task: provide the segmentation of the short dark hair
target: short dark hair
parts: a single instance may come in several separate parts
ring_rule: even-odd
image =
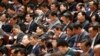
[[[40,7],[46,8],[50,8],[49,7],[47,3],[43,3],[45,4],[40,5]]]
[[[56,25],[54,28],[57,30],[61,30],[62,32],[62,26],[60,25]]]
[[[56,2],[54,2],[50,5],[56,5],[54,6],[58,8],[59,6],[60,5]]]
[[[35,16],[33,14],[29,13],[25,15],[28,15],[33,18]]]
[[[15,48],[15,49],[14,53],[17,54],[18,54],[19,51],[20,53],[25,55],[26,56],[27,56],[26,50],[23,48]]]
[[[67,20],[68,19],[72,21],[72,14],[69,12],[65,12],[65,14],[64,12],[62,16],[65,16]]]
[[[35,5],[31,4],[28,4],[27,7],[31,8],[33,10],[36,8]]]
[[[4,51],[1,47],[0,49],[0,53],[4,54]]]
[[[100,3],[93,1],[93,5],[97,8],[98,8],[98,4]]]
[[[93,30],[98,32],[99,24],[95,25],[90,26],[94,29]]]
[[[71,30],[73,30],[73,24],[69,25],[68,25],[66,29],[67,31],[67,28]]]
[[[52,12],[48,15],[55,16],[57,16],[57,13],[56,12]]]
[[[37,26],[45,32],[47,31],[45,27],[41,25],[39,25]]]
[[[32,38],[31,37],[35,39],[38,39],[39,37],[39,36],[35,34],[32,34],[28,37]]]
[[[95,14],[91,16],[95,16],[95,21],[98,22],[99,22],[99,15],[98,14]]]
[[[66,47],[68,47],[68,45],[67,41],[62,40],[57,42],[57,47],[61,46]]]
[[[14,11],[15,11],[15,9],[12,5],[7,8]]]
[[[90,41],[86,39],[83,40],[79,43],[85,43],[86,48],[87,47],[90,47],[92,42],[93,41]]]
[[[82,28],[82,25],[78,23],[75,23],[73,26],[74,29],[77,29]]]
[[[6,8],[4,7],[6,6],[2,3],[0,3],[0,7]]]
[[[59,4],[62,5],[65,7],[66,7],[67,10],[69,5],[67,4],[69,3],[63,2]]]

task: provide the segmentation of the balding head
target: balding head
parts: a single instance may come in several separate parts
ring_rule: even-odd
[[[94,56],[100,56],[100,44],[95,46],[94,47]]]

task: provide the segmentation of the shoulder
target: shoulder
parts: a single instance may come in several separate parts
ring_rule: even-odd
[[[66,54],[65,56],[69,56],[67,55],[72,56],[76,56],[75,51],[74,50],[70,48]]]

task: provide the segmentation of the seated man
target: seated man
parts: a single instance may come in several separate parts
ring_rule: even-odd
[[[73,49],[69,48],[68,43],[65,41],[59,41],[57,44],[57,46],[59,51],[62,55],[60,56],[76,56],[75,51],[74,53]]]

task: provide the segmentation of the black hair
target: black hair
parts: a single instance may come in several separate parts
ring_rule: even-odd
[[[87,47],[90,47],[92,42],[92,41],[85,39],[80,42],[81,43],[85,43],[86,48]]]
[[[82,25],[78,23],[74,23],[76,24],[73,24],[73,28],[76,29],[82,28]]]
[[[42,28],[45,33],[47,31],[45,27],[41,25],[38,25],[38,26],[41,30]]]
[[[85,19],[89,18],[88,17],[86,13],[87,12],[81,11],[77,13],[81,13],[84,17],[85,15]]]
[[[33,18],[34,18],[34,15],[30,13],[29,13],[25,15],[28,15]]]
[[[54,2],[50,5],[56,5],[54,6],[58,8],[59,6],[60,5],[56,2]]]
[[[51,12],[50,15],[53,16],[57,16],[57,13],[55,12]]]
[[[37,39],[39,38],[39,36],[35,34],[32,34],[28,37],[32,38]]]
[[[2,48],[0,48],[0,53],[3,54],[4,54],[4,52]]]
[[[45,4],[40,5],[40,7],[49,8],[49,7],[47,3],[43,3]]]
[[[73,24],[69,25],[66,27],[71,30],[73,30]],[[67,30],[67,29],[66,28],[66,30]]]
[[[6,8],[4,7],[6,6],[2,3],[0,3],[0,7]]]
[[[14,11],[15,11],[15,8],[11,5],[7,8]]]
[[[56,25],[54,28],[57,30],[61,30],[62,32],[62,26],[60,25]]]
[[[14,54],[18,54],[19,51],[20,53],[25,55],[26,56],[27,56],[26,50],[23,48],[16,48],[14,52]]]
[[[66,47],[68,47],[68,43],[65,41],[62,40],[57,42],[57,47],[61,46]]]
[[[67,20],[68,19],[72,21],[72,14],[69,12],[65,12],[65,14],[64,12],[62,16],[65,16]]]
[[[0,15],[0,16],[5,15],[6,18],[8,18],[7,14],[5,13],[1,14]]]
[[[98,32],[99,24],[94,25],[90,26],[94,29],[93,30]]]
[[[29,7],[33,10],[36,8],[35,5],[31,4],[28,4],[27,7]]]
[[[95,21],[98,22],[99,22],[99,15],[95,14],[91,16],[96,16],[95,17]],[[92,18],[93,17],[91,17],[91,18]]]
[[[17,15],[12,17],[14,19],[12,20],[17,20],[19,17]]]
[[[98,4],[100,3],[93,1],[93,5],[97,8],[98,8]]]
[[[62,2],[64,3],[60,3],[60,5],[62,5],[67,8],[65,9],[68,9],[68,3]]]

